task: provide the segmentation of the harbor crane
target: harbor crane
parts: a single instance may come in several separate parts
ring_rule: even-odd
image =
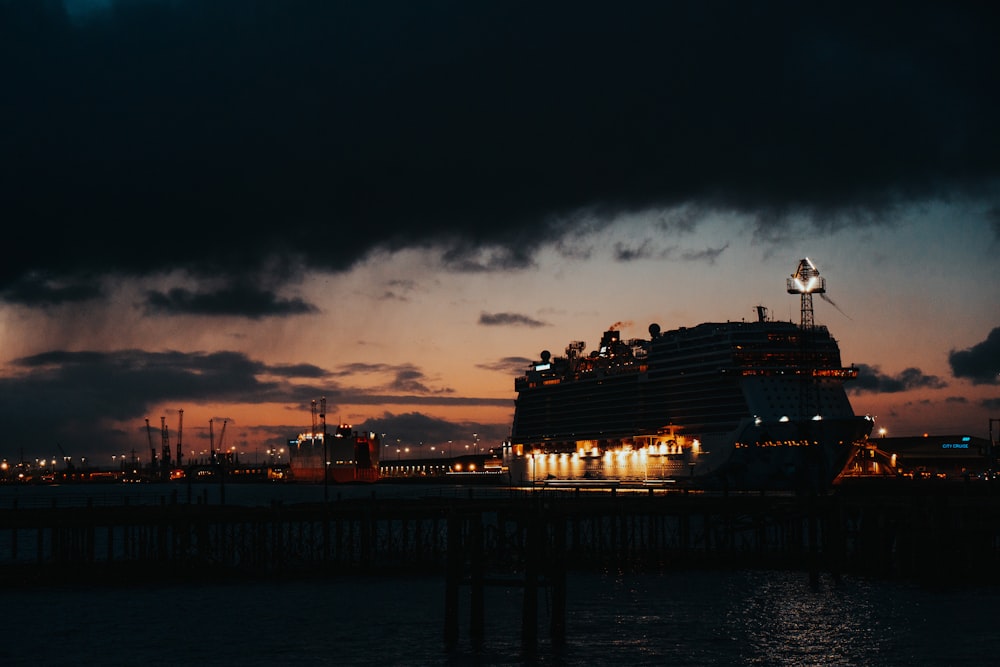
[[[317,402],[314,398],[311,403],[311,419],[310,440],[314,443],[316,439],[317,427]]]
[[[182,444],[182,439],[183,409],[178,409],[178,428],[177,439],[176,462],[178,467],[182,467],[183,463]]]
[[[73,471],[74,467],[70,458],[66,453],[61,444],[57,442],[57,446],[63,457],[64,464],[67,471]]]
[[[151,428],[149,419],[145,418],[148,441],[150,450],[150,470],[155,471],[157,464],[156,450],[153,442]]]
[[[223,423],[218,440],[218,450],[220,457],[225,457],[225,453],[223,447],[223,442],[227,424],[229,419],[224,419]]]
[[[165,416],[161,416],[161,464],[163,467],[164,478],[169,477],[169,471],[171,463],[171,459],[168,428],[166,424]]]

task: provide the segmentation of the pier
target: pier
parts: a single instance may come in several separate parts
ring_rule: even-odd
[[[326,502],[254,507],[181,502],[176,494],[164,496],[159,504],[143,506],[131,504],[0,508],[0,573],[6,584],[32,580],[31,572],[50,581],[67,573],[90,580],[138,579],[208,576],[315,576],[359,573],[384,574],[445,570],[450,550],[475,548],[488,569],[521,572],[534,551],[557,543],[566,567],[637,569],[704,567],[795,569],[921,579],[962,578],[985,572],[1000,562],[1000,492],[990,484],[860,485],[825,496],[681,493],[656,489],[629,492],[618,489],[457,489],[453,495],[418,498],[379,498],[377,487],[367,497]]]

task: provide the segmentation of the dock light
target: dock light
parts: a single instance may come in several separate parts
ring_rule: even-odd
[[[782,416],[779,420],[779,422],[789,422],[790,420],[788,416],[786,415],[784,416]]]

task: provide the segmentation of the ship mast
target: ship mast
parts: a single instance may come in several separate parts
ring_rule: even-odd
[[[800,261],[796,270],[786,282],[788,294],[801,294],[801,312],[800,327],[807,332],[815,328],[812,294],[817,293],[821,294],[825,293],[825,279],[821,277],[819,272],[809,258],[805,258]]]
[[[812,294],[816,293],[824,294],[826,285],[815,266],[807,257],[800,261],[796,270],[786,282],[788,294],[801,294],[801,311],[799,341],[800,349],[799,371],[800,375],[800,418],[810,418],[818,414],[818,390],[812,377],[816,364],[816,355],[813,341],[815,326]]]

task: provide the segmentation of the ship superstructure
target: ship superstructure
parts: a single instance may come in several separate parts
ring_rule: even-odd
[[[340,424],[333,434],[327,433],[325,397],[321,401],[321,411],[317,414],[315,400],[313,404],[311,430],[299,434],[297,438],[288,441],[289,461],[289,472],[291,481],[320,483],[376,482],[379,478],[379,462],[380,440],[377,433],[354,431],[351,424]]]
[[[512,433],[513,450],[531,456],[532,478],[572,477],[676,480],[698,478],[736,486],[790,487],[828,483],[842,469],[856,441],[866,438],[872,427],[871,419],[854,415],[842,383],[857,376],[857,369],[842,366],[839,346],[826,327],[811,324],[811,301],[808,324],[773,321],[764,307],[758,307],[756,321],[708,323],[662,332],[657,324],[649,326],[649,338],[623,340],[615,327],[604,332],[597,348],[586,354],[584,342],[570,342],[564,356],[554,357],[546,350],[514,384],[518,395]],[[814,278],[812,288],[823,284]]]

